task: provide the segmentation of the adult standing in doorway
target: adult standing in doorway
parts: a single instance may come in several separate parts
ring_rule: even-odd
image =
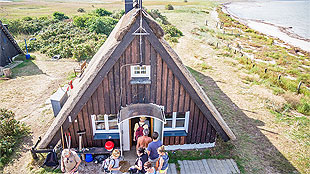
[[[145,123],[146,119],[146,117],[142,116],[141,118],[140,116],[140,120],[139,122],[135,124],[134,129],[134,134],[133,141],[137,141],[138,139],[138,137],[143,136],[143,130],[145,129],[149,129],[149,128],[148,124]]]
[[[146,149],[147,148],[149,143],[153,141],[152,140],[149,136],[148,138],[149,130],[150,129],[144,129],[143,132],[143,136],[138,137],[138,139],[136,149],[139,150],[137,149],[141,147]]]
[[[72,151],[69,149],[65,149],[62,151],[61,158],[61,171],[65,173],[76,174],[78,173],[78,166],[80,165],[81,161],[80,157],[78,156],[76,152]]]
[[[155,131],[152,136],[153,141],[152,142],[148,144],[147,150],[149,157],[149,161],[152,162],[152,163],[154,167],[159,158],[159,153],[158,155],[157,149],[163,145],[161,141],[159,140],[159,136],[158,132]]]

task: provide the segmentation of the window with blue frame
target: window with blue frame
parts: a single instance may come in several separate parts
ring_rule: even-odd
[[[188,131],[189,117],[189,111],[185,112],[176,112],[166,113],[165,115],[166,119],[166,123],[164,126],[164,136],[186,136]]]
[[[93,130],[94,139],[119,139],[119,133],[117,121],[117,115],[115,114],[112,114],[108,115],[91,115],[92,124]]]

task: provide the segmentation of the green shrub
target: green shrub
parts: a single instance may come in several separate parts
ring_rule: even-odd
[[[28,128],[23,124],[18,121],[14,118],[15,114],[13,112],[6,109],[0,109],[0,169],[4,167],[5,164],[9,162],[10,158],[9,158],[12,154],[14,152],[14,148],[17,146],[20,141],[28,132]]]
[[[61,12],[54,12],[53,15],[54,19],[61,20],[68,19],[70,18],[63,13]]]
[[[112,12],[109,11],[103,8],[99,8],[95,10],[95,13],[99,16],[108,16],[112,15]]]
[[[87,25],[90,31],[94,31],[98,34],[104,34],[109,35],[114,28],[118,21],[118,20],[111,17],[105,16],[103,17],[94,17],[90,18],[87,22]]]
[[[172,25],[162,25],[163,31],[164,29],[165,34],[168,34],[172,37],[179,37],[183,36],[183,33],[178,29],[174,26]]]
[[[297,107],[298,112],[302,113],[306,115],[310,116],[310,100],[309,96],[306,100],[306,98],[301,99],[301,101],[299,105]]]
[[[116,19],[120,19],[125,13],[125,10],[121,9],[123,10],[116,11],[115,10],[111,16]]]
[[[84,13],[86,11],[82,8],[78,8],[77,12]]]
[[[168,25],[170,24],[167,19],[167,17],[162,15],[157,8],[156,10],[152,9],[152,10],[148,11],[150,10],[147,10],[148,14],[150,14],[154,20],[155,20],[160,23],[164,25]]]
[[[31,21],[32,19],[32,17],[27,16],[22,19],[25,21]]]
[[[174,8],[171,4],[167,4],[165,7],[166,10],[174,10]]]

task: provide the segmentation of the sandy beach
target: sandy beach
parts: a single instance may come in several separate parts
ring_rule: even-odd
[[[261,20],[248,19],[240,18],[229,9],[229,5],[232,3],[230,2],[228,3],[223,4],[223,9],[222,7],[223,12],[228,14],[233,18],[253,29],[264,34],[272,37],[277,38],[294,47],[297,47],[305,51],[310,52],[310,39],[304,38],[291,31],[290,32],[290,28],[278,26],[274,24],[268,23]]]

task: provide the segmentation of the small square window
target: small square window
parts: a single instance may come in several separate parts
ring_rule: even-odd
[[[150,79],[150,65],[145,65],[139,66],[141,65],[134,65],[136,66],[131,66],[131,78],[146,78]]]

